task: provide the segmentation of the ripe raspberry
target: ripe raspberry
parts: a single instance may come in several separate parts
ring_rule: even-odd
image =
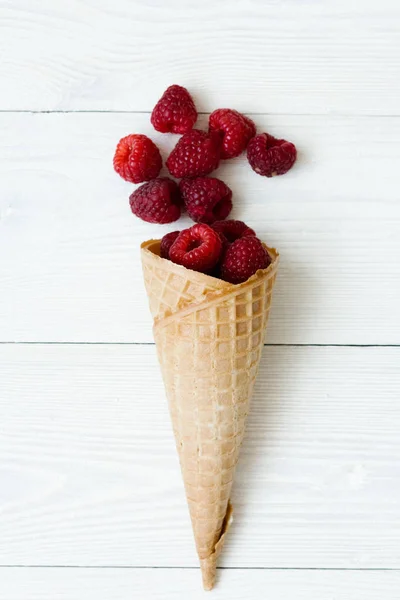
[[[238,220],[228,220],[224,221],[217,221],[212,224],[212,228],[216,231],[221,235],[222,234],[230,244],[239,239],[243,237],[250,236],[256,236],[255,231],[249,227],[243,222]]]
[[[131,194],[129,199],[132,212],[137,216],[146,222],[163,224],[175,221],[180,217],[182,202],[178,185],[170,179],[165,177],[156,179],[144,184],[138,188]]]
[[[249,141],[256,133],[256,128],[253,121],[235,110],[229,109],[217,109],[209,116],[209,131],[219,131],[223,136],[221,159],[229,159],[240,155],[246,148]]]
[[[191,130],[197,119],[197,112],[193,101],[189,93],[185,88],[178,85],[171,85],[165,92],[154,108],[151,115],[151,122],[155,129],[163,133],[171,132],[178,134],[183,134]]]
[[[206,175],[218,167],[220,158],[221,144],[221,139],[219,134],[215,132],[208,133],[194,129],[182,136],[175,147],[170,154],[166,162],[167,167],[172,175],[177,178],[202,176]]]
[[[172,245],[178,236],[180,232],[181,231],[174,231],[164,235],[161,241],[160,250],[160,254],[161,258],[169,259],[169,252]]]
[[[282,139],[277,139],[266,133],[262,133],[253,138],[249,143],[247,150],[247,158],[253,170],[259,174],[268,177],[285,174],[295,163],[297,154],[296,148],[293,144]]]
[[[253,236],[247,236],[238,239],[229,246],[222,261],[221,268],[221,278],[231,283],[236,284],[246,281],[250,277],[259,269],[266,269],[271,262],[271,259],[264,247],[259,239]]]
[[[170,260],[175,263],[182,265],[189,269],[202,272],[204,273],[211,270],[217,263],[221,254],[222,244],[221,240],[218,234],[206,224],[196,224],[190,228],[182,231],[170,248]]]
[[[115,171],[123,178],[128,181],[134,183],[139,183],[153,179],[157,177],[162,167],[162,161],[160,153],[156,145],[147,136],[140,134],[131,134],[121,139],[117,146],[113,161]]]
[[[217,220],[224,219],[230,212],[232,208],[232,192],[226,184],[217,178],[207,177],[200,177],[193,179],[182,179],[179,185],[188,214],[195,222],[210,224]]]

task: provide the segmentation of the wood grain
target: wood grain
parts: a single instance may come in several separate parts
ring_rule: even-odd
[[[201,110],[209,111],[224,106],[256,112],[294,113],[399,115],[400,81],[398,75],[400,56],[398,37],[400,22],[400,6],[392,0],[337,0],[333,3],[323,3],[312,0],[272,0],[206,1],[152,0],[121,1],[112,4],[107,0],[76,0],[66,3],[43,0],[33,7],[29,0],[10,0],[1,2],[0,75],[2,83],[0,110],[149,110],[167,86],[173,83],[187,85],[192,91]]]
[[[189,88],[201,113],[226,105],[254,115],[259,130],[292,140],[300,150],[298,164],[287,176],[268,181],[253,174],[243,158],[224,164],[217,173],[234,189],[234,217],[246,220],[269,243],[278,247],[282,258],[267,342],[274,344],[400,344],[400,208],[399,204],[400,114],[400,4],[391,0],[337,0],[331,3],[291,0],[186,0],[73,0],[69,2],[6,0],[0,2],[0,506],[0,599],[11,600],[101,600],[204,598],[166,402],[152,344],[151,324],[140,273],[138,243],[177,228],[148,226],[131,217],[126,200],[133,187],[114,175],[111,164],[116,141],[128,132],[146,132],[160,145],[164,159],[177,138],[156,134],[149,125],[149,113],[166,86],[177,82]],[[218,600],[398,600],[400,581],[400,414],[398,404],[400,348],[290,347],[266,347],[233,493],[235,519],[219,569],[220,584],[212,595]],[[207,114],[201,115],[197,126],[206,127]],[[58,343],[7,344],[13,341]]]
[[[177,138],[152,132],[148,114],[32,114],[0,115],[0,174],[3,192],[0,198],[0,341],[152,342],[151,323],[143,286],[138,248],[141,241],[190,224],[186,218],[168,227],[145,224],[131,215],[127,198],[134,187],[120,179],[112,170],[112,158],[116,142],[124,134],[136,131],[152,134],[166,156]],[[400,206],[398,202],[400,145],[400,119],[389,118],[291,117],[256,116],[257,126],[293,140],[299,147],[300,157],[294,169],[283,177],[268,180],[253,173],[244,157],[228,162],[216,172],[233,188],[235,207],[232,217],[244,219],[271,245],[279,248],[282,257],[268,339],[272,343],[371,344],[395,344],[400,342],[400,317],[397,288],[400,272]]]
[[[33,345],[0,345],[0,415],[0,565],[155,566],[198,566],[164,394],[153,346],[83,345]],[[230,567],[400,568],[400,454],[398,397],[400,348],[265,348],[233,493],[235,518],[221,564]]]
[[[0,571],[0,591],[7,600],[109,600],[114,597],[123,600],[130,600],[134,598],[150,598],[154,600],[172,600],[188,597],[192,600],[202,600],[205,596],[199,585],[199,569],[62,569],[58,568],[44,569],[6,569]],[[321,571],[219,570],[218,586],[213,590],[212,597],[218,600],[241,600],[250,596],[252,600],[264,600],[267,596],[269,600],[377,600],[398,600],[398,590],[400,583],[400,573],[391,571],[338,572]]]

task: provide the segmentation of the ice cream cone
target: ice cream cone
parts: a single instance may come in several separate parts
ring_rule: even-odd
[[[232,518],[232,508],[229,501],[232,483],[264,340],[264,336],[278,263],[278,252],[268,248],[272,261],[267,269],[259,271],[244,283],[236,285],[187,269],[160,257],[160,240],[152,240],[142,244],[142,261],[145,284],[154,321],[154,335],[170,411],[203,579],[204,588],[208,590],[214,586],[217,560]]]

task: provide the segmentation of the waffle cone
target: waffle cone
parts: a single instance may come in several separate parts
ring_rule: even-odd
[[[244,283],[236,285],[184,268],[160,257],[160,240],[151,240],[142,244],[142,261],[145,284],[154,321],[153,331],[168,401],[203,579],[204,589],[213,589],[216,573],[216,563],[232,518],[232,508],[229,501],[232,483],[261,354],[278,262],[278,252],[268,248],[273,263],[266,269],[259,271]]]

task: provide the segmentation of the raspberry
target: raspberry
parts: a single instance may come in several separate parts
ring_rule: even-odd
[[[157,177],[162,167],[162,161],[160,153],[156,145],[147,136],[140,134],[131,134],[121,139],[118,144],[115,153],[113,161],[115,171],[123,178],[128,181],[134,183],[139,183],[153,179]]]
[[[221,133],[223,137],[221,155],[221,159],[229,159],[240,155],[246,148],[249,141],[256,133],[256,128],[253,121],[235,110],[229,109],[217,109],[209,116],[209,131],[217,131]]]
[[[221,240],[218,234],[206,224],[196,224],[190,228],[182,231],[170,248],[170,260],[175,263],[182,265],[189,269],[202,272],[204,273],[211,270],[217,263],[221,254],[222,244]]]
[[[163,133],[171,132],[177,134],[183,134],[191,130],[197,119],[197,112],[193,101],[189,93],[185,88],[178,85],[171,85],[165,92],[154,108],[151,115],[151,122],[155,129]]]
[[[199,177],[195,179],[182,179],[179,185],[188,214],[195,222],[210,224],[217,220],[223,219],[228,216],[232,208],[232,192],[226,184],[217,178],[207,177]]]
[[[172,175],[177,178],[202,176],[206,175],[218,167],[220,158],[221,144],[221,136],[216,132],[209,133],[194,129],[182,136],[175,147],[170,154],[166,162],[167,167]]]
[[[169,252],[172,245],[178,236],[180,232],[181,231],[173,231],[163,236],[160,247],[160,254],[161,258],[169,259]]]
[[[227,220],[225,221],[218,221],[213,223],[212,226],[213,229],[224,236],[229,243],[232,243],[238,239],[248,236],[256,236],[255,231],[249,227],[243,222],[238,220]]]
[[[231,283],[236,284],[246,281],[250,277],[258,270],[267,268],[272,260],[259,239],[253,236],[247,236],[238,239],[229,246],[226,252],[221,265],[221,278]]]
[[[247,150],[247,158],[253,170],[259,174],[268,177],[285,174],[292,167],[296,160],[297,153],[296,148],[293,144],[282,139],[277,139],[266,133],[262,133],[253,138],[249,143]]]
[[[131,195],[129,199],[132,212],[137,216],[146,222],[163,224],[175,221],[180,217],[182,202],[178,185],[170,179],[166,178],[158,178],[144,184],[135,190]]]

